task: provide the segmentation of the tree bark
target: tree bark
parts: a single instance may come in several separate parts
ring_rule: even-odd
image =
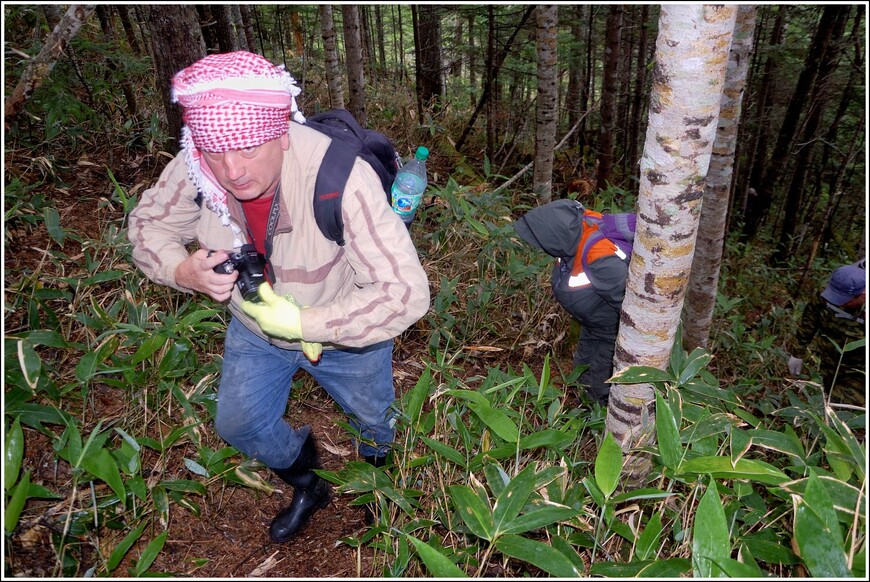
[[[538,204],[546,204],[552,200],[552,181],[557,118],[558,92],[558,62],[557,58],[558,18],[558,5],[537,5],[536,10],[536,32],[538,89],[536,103],[535,162],[533,176],[533,190],[538,200]]]
[[[419,20],[418,27],[418,37],[420,61],[417,82],[420,88],[420,95],[424,109],[433,106],[437,109],[444,91],[441,66],[442,57],[441,50],[441,32],[439,7],[432,5],[418,5],[417,10]]]
[[[737,6],[680,4],[661,6],[648,128],[641,165],[637,228],[614,357],[614,369],[617,376],[631,366],[640,365],[666,369],[679,324],[692,258],[705,179],[711,156]],[[614,384],[610,392],[606,426],[628,455],[623,468],[628,484],[635,485],[643,481],[651,466],[649,454],[637,449],[653,442],[655,432],[654,389],[651,384]]]
[[[618,97],[618,78],[620,55],[620,41],[622,25],[623,9],[622,5],[611,5],[607,20],[602,94],[600,111],[601,121],[598,144],[598,167],[596,181],[596,190],[601,191],[605,190],[613,181],[613,163],[614,135],[616,128],[616,108]]]
[[[367,123],[365,92],[363,56],[360,35],[359,13],[357,5],[342,4],[343,26],[346,54],[346,65],[348,77],[348,85],[349,93],[348,108],[363,128]]]
[[[95,10],[96,5],[76,5],[70,6],[60,21],[49,33],[41,50],[28,64],[11,94],[5,100],[4,126],[8,129],[34,92],[47,78],[58,60],[63,54],[71,40]]]
[[[336,44],[336,35],[334,25],[332,6],[328,4],[320,4],[319,8],[321,29],[324,46],[324,62],[331,108],[345,108],[342,81]]]
[[[725,237],[729,199],[734,173],[734,164],[738,130],[741,121],[742,105],[755,26],[756,10],[755,5],[739,5],[737,14],[721,102],[717,129],[707,176],[685,307],[683,344],[688,352],[698,347],[707,348],[716,300]]]
[[[206,47],[196,9],[191,5],[167,5],[152,5],[149,10],[149,26],[153,40],[156,87],[164,105],[168,134],[178,142],[183,124],[181,108],[170,101],[171,91],[171,81],[174,74],[206,55]]]
[[[247,49],[252,52],[258,52],[254,30],[254,18],[251,13],[256,10],[255,6],[243,4],[240,7],[244,36],[246,41]]]

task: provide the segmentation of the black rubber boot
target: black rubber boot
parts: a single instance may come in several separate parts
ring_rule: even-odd
[[[371,526],[375,521],[377,509],[377,502],[371,502],[363,505],[364,515],[364,524]],[[377,468],[385,466],[386,462],[386,456],[364,456],[364,461]]]
[[[273,520],[270,526],[270,537],[275,542],[285,542],[293,538],[303,527],[317,510],[328,505],[331,495],[331,489],[328,483],[319,477],[313,470],[320,468],[313,435],[309,432],[297,458],[291,466],[285,469],[272,469],[278,476],[294,488],[294,493],[290,505],[283,509]]]

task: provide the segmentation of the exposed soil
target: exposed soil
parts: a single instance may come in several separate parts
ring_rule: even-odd
[[[253,489],[230,485],[217,478],[207,482],[207,496],[195,499],[201,510],[200,516],[171,503],[168,540],[151,567],[150,571],[211,579],[237,577],[351,578],[383,576],[383,557],[364,544],[356,549],[341,539],[361,536],[366,530],[361,507],[350,505],[353,495],[335,495],[327,508],[320,510],[297,538],[285,544],[272,544],[267,531],[272,517],[289,502],[292,491],[265,468],[260,474],[277,489],[272,495]],[[19,577],[59,577],[59,559],[50,539],[62,530],[66,513],[70,510],[70,469],[64,462],[57,463],[50,439],[31,429],[25,429],[27,447],[23,467],[32,471],[32,481],[68,497],[58,500],[29,500],[16,531],[5,539],[5,575]],[[103,166],[85,160],[50,167],[57,179],[48,176],[42,191],[55,202],[64,230],[97,240],[107,223],[120,217],[118,205],[106,206],[105,199],[112,191]],[[357,455],[345,429],[337,423],[345,419],[325,391],[313,385],[300,397],[290,401],[289,421],[295,426],[310,424],[314,429],[324,469],[337,470]],[[41,222],[33,228],[21,226],[7,231],[4,288],[20,269],[34,271],[45,265],[43,249],[55,248]],[[414,386],[421,372],[420,355],[426,353],[427,334],[411,329],[397,339],[394,361],[394,376],[398,396]],[[116,418],[129,406],[116,388],[97,384],[92,386],[88,416],[89,430],[99,419]],[[112,173],[125,188],[152,184],[165,161],[153,156],[129,159]],[[537,371],[542,364],[535,352],[515,353],[508,351],[486,353],[467,371],[470,376],[490,367],[523,361]],[[92,538],[80,548],[78,577],[100,561],[92,545],[100,541],[104,558],[129,530],[118,530],[115,538],[102,527],[99,540]],[[202,480],[187,471],[182,458],[196,458],[196,448],[189,443],[172,449],[161,461],[161,471],[172,478]],[[146,532],[114,573],[123,577],[144,548],[160,531]],[[7,164],[29,164],[31,169],[24,174],[38,182],[45,169],[32,160],[7,155]],[[26,328],[24,313],[5,313],[6,335]],[[214,450],[224,446],[209,424],[200,432]],[[79,488],[76,508],[87,510],[91,493],[89,488]],[[62,251],[73,259],[80,256],[80,243],[68,239]],[[143,457],[143,476],[147,477],[159,459]],[[570,369],[570,347],[562,345],[562,358]],[[73,260],[66,268],[76,270]]]

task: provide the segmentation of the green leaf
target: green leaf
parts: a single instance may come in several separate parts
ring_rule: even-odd
[[[129,362],[132,364],[137,364],[145,360],[164,345],[168,338],[162,334],[154,334],[146,339],[139,347]]]
[[[139,539],[148,523],[143,521],[140,525],[128,534],[114,549],[110,555],[106,563],[106,567],[107,573],[111,573],[118,566],[134,543]]]
[[[125,488],[118,468],[113,458],[107,449],[101,448],[97,452],[86,455],[82,459],[80,466],[92,475],[103,481],[110,486],[115,493],[122,504],[125,502]]]
[[[492,521],[494,525],[493,536],[497,537],[519,514],[534,489],[536,480],[533,466],[529,465],[514,477],[510,481],[497,497],[493,506]]]
[[[610,495],[614,492],[617,486],[622,469],[623,460],[622,451],[612,434],[613,433],[607,432],[596,457],[594,468],[595,481],[605,498],[609,499]]]
[[[683,385],[693,378],[711,361],[713,356],[708,352],[702,348],[695,348],[689,356],[685,366],[679,374],[678,384]]]
[[[134,568],[134,573],[136,577],[142,576],[148,569],[162,549],[168,537],[168,531],[164,531],[150,542],[137,561]]]
[[[533,503],[536,509],[529,510],[527,505],[527,511],[517,517],[505,527],[500,530],[504,534],[520,534],[550,525],[559,522],[571,519],[582,512],[582,510],[551,502],[541,500]]]
[[[464,455],[455,449],[433,439],[420,435],[420,439],[430,448],[434,451],[463,468],[466,468],[467,463]]]
[[[761,569],[754,563],[746,563],[727,557],[717,559],[716,564],[721,570],[723,577],[749,579],[758,579],[763,577]]]
[[[767,484],[777,485],[789,481],[788,477],[778,469],[762,461],[741,458],[733,466],[729,457],[717,456],[704,456],[687,460],[683,462],[677,474],[683,474],[687,473],[698,474],[710,473],[716,479],[747,479]]]
[[[11,427],[6,436],[4,444],[4,464],[3,468],[4,476],[4,491],[7,491],[13,487],[18,479],[23,458],[24,452],[24,434],[20,423],[20,419],[16,417]]]
[[[799,439],[797,442],[792,438],[782,432],[760,429],[746,431],[751,438],[753,446],[758,446],[790,456],[796,457],[805,461],[806,454],[801,445]]]
[[[410,390],[404,399],[405,409],[405,414],[409,420],[409,425],[419,431],[418,423],[423,406],[431,388],[432,380],[431,370],[427,367],[423,372],[417,382],[414,388]]]
[[[586,568],[582,558],[570,543],[564,538],[560,536],[552,536],[550,540],[552,547],[560,552],[568,558],[578,572],[585,572]]]
[[[630,501],[646,499],[661,499],[677,495],[677,493],[665,491],[654,488],[644,488],[627,491],[612,497],[612,502],[615,504],[624,503]]]
[[[159,483],[166,489],[174,491],[199,495],[206,495],[206,488],[202,483],[190,480],[164,480]]]
[[[676,379],[669,372],[661,370],[657,368],[644,366],[632,366],[612,378],[610,382],[624,384],[650,383],[659,382],[668,382],[673,383]]]
[[[692,547],[693,551],[692,558],[695,577],[707,578],[712,577],[721,577],[721,569],[716,563],[721,560],[730,557],[731,546],[728,525],[715,482],[711,482],[698,505],[695,515],[694,522]]]
[[[52,239],[62,247],[65,239],[66,234],[60,223],[60,217],[58,211],[53,207],[46,207],[43,212],[43,221],[48,232]]]
[[[39,376],[42,369],[42,360],[31,343],[20,339],[17,343],[17,349],[19,365],[23,374],[24,380],[31,391],[35,391],[38,384]]]
[[[577,436],[577,431],[565,431],[550,429],[545,429],[531,434],[520,437],[520,450],[526,450],[540,448],[551,447],[557,449],[562,449],[574,442]]]
[[[30,472],[26,471],[19,482],[11,491],[11,495],[4,512],[4,527],[7,534],[11,534],[17,526],[22,511],[27,500],[30,487]]]
[[[474,403],[470,403],[469,408],[497,435],[504,440],[513,443],[517,442],[519,435],[519,430],[517,426],[502,410],[493,408],[488,405],[481,405]]]
[[[493,512],[487,501],[478,496],[471,488],[463,485],[452,485],[448,487],[455,507],[462,520],[477,537],[492,541],[495,527],[493,521]]]
[[[660,513],[653,513],[643,531],[638,537],[635,549],[635,558],[641,560],[647,560],[655,557],[655,553],[659,547],[659,542],[663,528]]]
[[[663,465],[673,469],[678,469],[683,455],[683,451],[680,442],[679,428],[673,414],[671,409],[662,397],[660,393],[656,389],[656,437]]]
[[[413,543],[417,552],[429,571],[436,579],[466,578],[469,576],[446,557],[442,553],[420,540],[406,533],[407,538]]]
[[[846,554],[843,548],[843,538],[834,511],[833,505],[824,487],[818,480],[811,472],[803,498],[794,497],[795,507],[794,534],[804,563],[812,576],[819,578],[844,578],[850,576]]]
[[[552,576],[565,578],[569,577],[573,578],[580,577],[582,573],[566,555],[551,546],[541,542],[514,535],[508,534],[498,539],[495,543],[495,547],[504,554],[523,561],[542,569]]]
[[[752,444],[751,436],[747,432],[735,427],[732,427],[730,437],[730,456],[732,465],[736,464],[746,453]]]
[[[866,504],[863,490],[832,477],[824,475],[817,477],[819,483],[823,484],[841,523],[848,525],[853,524],[856,518],[855,512],[857,508],[860,521],[866,520]],[[809,481],[808,477],[780,485],[786,492],[793,495],[804,495]]]

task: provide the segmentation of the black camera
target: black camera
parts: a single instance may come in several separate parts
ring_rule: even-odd
[[[253,244],[244,244],[239,252],[228,252],[229,257],[226,261],[215,266],[213,270],[217,273],[229,274],[234,271],[238,272],[237,286],[244,300],[255,302],[261,302],[257,290],[260,284],[264,282],[265,276],[266,260],[264,256],[256,250]],[[209,256],[215,252],[210,250]]]

